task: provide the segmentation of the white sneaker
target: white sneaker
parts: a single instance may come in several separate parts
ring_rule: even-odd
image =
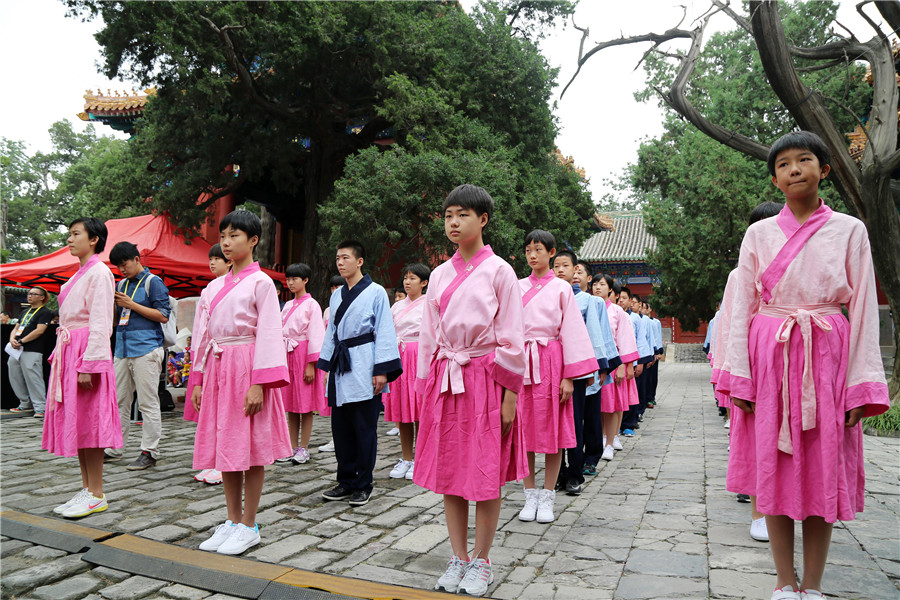
[[[449,593],[456,593],[461,582],[468,568],[470,563],[464,561],[455,556],[453,556],[448,563],[448,567],[444,574],[439,578],[437,583],[434,588],[436,590],[442,590]]]
[[[406,461],[401,458],[396,465],[389,474],[389,478],[404,478],[412,465],[412,461]]]
[[[538,523],[544,524],[553,522],[555,520],[554,511],[555,491],[551,490],[541,489],[539,492],[539,497],[537,505],[536,519]]]
[[[623,446],[620,440],[618,435],[616,435],[613,439],[612,448],[615,450],[623,450]]]
[[[217,527],[212,536],[198,546],[200,550],[214,552],[236,531],[236,526],[231,520],[227,520],[222,524]]]
[[[783,588],[775,589],[771,597],[771,600],[801,600],[801,595],[798,591],[793,590],[792,586],[784,586]]]
[[[95,497],[90,491],[85,491],[81,496],[66,509],[60,513],[63,517],[70,518],[74,518],[83,517],[93,513],[105,511],[108,507],[105,495],[99,498]]]
[[[412,481],[414,473],[414,461],[410,461],[410,465],[408,470],[405,475],[405,479]]]
[[[535,521],[538,505],[538,490],[534,488],[525,488],[524,491],[525,499],[525,503],[518,516],[519,520],[527,522]]]
[[[488,586],[492,583],[494,579],[491,568],[491,564],[485,559],[477,558],[470,562],[469,567],[466,571],[464,576],[458,587],[457,592],[467,594],[473,596],[483,596],[487,591]]]
[[[821,592],[817,590],[809,589],[811,590],[804,590],[800,591],[800,596],[801,600],[825,600],[826,596]]]
[[[206,472],[203,479],[203,482],[210,485],[217,485],[223,483],[223,477],[221,472],[215,469],[211,469]]]
[[[387,432],[386,435],[391,436],[398,436],[400,432],[399,428],[398,427],[394,427]]]
[[[199,482],[203,482],[205,478],[209,473],[212,469],[204,469],[194,475],[193,479]]]
[[[607,436],[605,435],[603,435],[603,446],[605,447],[607,444]]]
[[[726,429],[730,429],[730,421],[726,421],[724,424],[724,428]]]
[[[614,451],[613,446],[607,445],[604,450],[601,456],[601,460],[611,461],[614,457]]]
[[[83,495],[88,492],[88,488],[84,488],[73,496],[72,498],[63,504],[53,509],[53,512],[57,514],[61,514],[67,509],[80,500]]]
[[[251,547],[260,543],[261,539],[258,530],[258,525],[251,528],[241,523],[235,526],[235,531],[218,547],[217,552],[221,554],[232,555],[237,555],[242,553]]]
[[[751,522],[750,533],[751,538],[758,541],[768,542],[769,538],[767,530],[767,526],[765,517],[760,517],[762,518],[756,519]]]
[[[298,447],[295,452],[291,459],[294,464],[305,464],[310,460],[310,456],[307,448],[303,447]]]
[[[295,454],[296,450],[297,449],[294,449],[291,454],[286,457],[279,458],[275,460],[275,463],[279,463],[281,464],[291,462]]]
[[[335,451],[334,446],[334,441],[332,440],[326,444],[318,447],[319,452],[333,452]]]

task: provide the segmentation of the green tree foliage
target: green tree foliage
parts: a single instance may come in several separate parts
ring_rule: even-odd
[[[103,49],[104,71],[110,77],[125,76],[158,90],[149,102],[121,169],[110,175],[153,198],[153,206],[170,212],[181,225],[195,226],[205,217],[205,204],[226,193],[265,205],[278,219],[303,232],[303,259],[313,265],[320,290],[332,255],[322,245],[344,228],[369,232],[372,250],[411,243],[424,212],[439,208],[438,197],[460,182],[477,180],[502,186],[491,191],[508,203],[506,218],[522,230],[529,221],[523,210],[539,203],[535,184],[558,195],[542,201],[551,204],[573,201],[563,215],[588,217],[591,205],[581,183],[567,176],[547,160],[557,131],[549,102],[556,75],[527,36],[530,24],[543,15],[566,15],[570,2],[484,4],[468,17],[456,2],[157,2],[151,3],[68,0],[72,15],[103,17],[104,27],[96,36]],[[439,165],[433,175],[412,173],[412,165],[432,158]],[[417,210],[389,203],[414,196],[433,203]],[[385,130],[397,141],[390,149],[373,145]],[[575,227],[565,229],[576,246],[587,233]],[[337,187],[341,192],[339,205],[326,204]],[[408,179],[392,178],[389,167],[403,171]],[[390,223],[390,229],[369,220],[376,215]],[[379,174],[379,186],[359,180]],[[241,166],[237,173],[224,169],[232,163]],[[195,201],[204,191],[210,194],[202,204]],[[496,160],[498,164],[479,164],[478,160]],[[541,223],[548,228],[562,221]]]
[[[106,174],[121,164],[126,151],[127,142],[110,137],[97,136],[92,125],[82,133],[75,132],[70,121],[62,120],[53,124],[49,130],[52,148],[49,153],[38,152],[29,155],[23,142],[2,138],[2,194],[7,222],[6,250],[2,261],[21,260],[45,254],[64,246],[66,237],[65,228],[76,217],[88,215],[105,220],[148,213],[149,209],[135,193],[124,190],[114,196],[101,186]]]
[[[643,199],[645,223],[659,243],[649,259],[661,272],[662,285],[655,289],[660,314],[677,317],[686,329],[695,329],[701,320],[711,320],[738,253],[751,209],[764,200],[784,201],[771,183],[765,164],[710,139],[667,108],[664,134],[641,145],[638,162],[629,172],[635,196]],[[740,28],[713,35],[704,48],[688,90],[689,100],[712,122],[768,144],[797,126],[769,86],[750,33]],[[857,124],[855,115],[866,115],[872,92],[864,80],[866,67],[852,63],[803,73],[806,84],[832,99],[838,124],[849,133]],[[797,2],[783,5],[784,28],[791,43],[800,46],[817,46],[833,41],[832,25],[837,11],[836,2]],[[635,96],[639,99],[649,100],[657,89],[669,89],[676,65],[666,56],[654,54],[647,59],[648,88]],[[848,210],[833,186],[825,181],[820,194],[835,210]]]

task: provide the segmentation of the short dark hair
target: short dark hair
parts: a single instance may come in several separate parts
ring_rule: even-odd
[[[285,277],[299,278],[304,279],[310,279],[312,274],[311,268],[307,264],[300,262],[289,265],[285,271]]]
[[[567,249],[563,249],[558,251],[551,259],[551,267],[555,262],[555,260],[563,256],[569,257],[571,261],[573,266],[578,265],[578,259],[576,254],[571,250]]]
[[[453,189],[443,201],[442,213],[452,206],[459,206],[465,209],[469,209],[474,210],[477,215],[487,214],[490,222],[494,210],[495,204],[494,200],[486,190],[478,186],[470,184],[462,184]]]
[[[6,310],[2,310],[1,312],[0,310],[0,314],[8,316],[12,317],[11,316],[10,312]]]
[[[814,133],[809,131],[800,131],[796,132],[791,132],[782,136],[772,144],[767,157],[767,164],[770,175],[775,176],[775,162],[778,155],[782,152],[788,149],[798,149],[807,150],[813,153],[818,159],[821,166],[830,165],[831,158],[831,154],[827,145],[821,137]]]
[[[29,289],[36,289],[41,291],[42,295],[43,298],[45,302],[49,300],[49,293],[44,287],[40,286],[33,286],[33,287]]]
[[[549,232],[544,230],[536,229],[527,234],[522,247],[525,248],[532,243],[540,243],[549,251],[555,249],[556,247],[555,237]]]
[[[755,207],[750,214],[748,220],[751,225],[756,222],[761,220],[775,216],[781,211],[785,204],[771,201],[765,201]]]
[[[224,217],[219,224],[219,231],[222,232],[230,226],[234,230],[244,231],[248,238],[254,237],[261,238],[262,232],[262,224],[260,218],[253,213],[246,210],[234,210]]]
[[[631,298],[632,296],[631,289],[624,285],[620,287],[620,292],[618,293],[625,293]]]
[[[339,275],[333,275],[330,280],[330,287],[338,287],[342,286],[347,282]]]
[[[430,279],[431,270],[425,265],[421,263],[414,263],[404,267],[401,273],[401,277],[405,277],[406,273],[411,273],[420,279],[420,281],[426,281]]]
[[[227,262],[229,260],[225,256],[223,252],[219,243],[215,243],[210,249],[208,253],[208,258],[217,257]]]
[[[95,246],[94,252],[98,254],[102,252],[105,248],[108,236],[108,231],[106,225],[100,220],[95,217],[79,217],[72,221],[67,228],[71,229],[76,224],[82,223],[90,239],[99,238]]]
[[[592,277],[591,282],[591,287],[592,287],[601,280],[606,281],[608,288],[613,291],[617,294],[619,293],[619,287],[611,275],[606,274],[602,273],[597,273]]]
[[[109,260],[111,264],[116,266],[120,265],[124,262],[135,258],[140,259],[140,252],[136,245],[127,241],[121,241],[114,245],[109,254]]]
[[[401,293],[405,295],[405,296],[409,296],[405,290],[402,286],[399,286],[394,288],[394,294]]]
[[[632,297],[632,299],[638,301],[636,302],[642,303],[642,299],[640,295],[636,294],[635,293]]]
[[[578,259],[577,262],[578,265],[582,265],[585,269],[588,275],[592,275],[592,265],[588,262],[587,261],[582,259]]]
[[[345,240],[337,245],[336,250],[349,249],[353,252],[354,256],[358,259],[360,258],[365,259],[366,257],[366,252],[364,247],[361,242],[354,240]]]

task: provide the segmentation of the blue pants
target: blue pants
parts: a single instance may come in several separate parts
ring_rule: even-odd
[[[331,424],[337,463],[337,484],[351,491],[361,490],[369,493],[373,488],[373,472],[376,460],[377,442],[377,425],[382,405],[380,394],[368,400],[350,403],[332,409]]]

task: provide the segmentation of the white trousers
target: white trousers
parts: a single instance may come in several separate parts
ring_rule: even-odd
[[[123,439],[126,447],[130,428],[132,407],[134,400],[134,392],[137,391],[137,400],[143,423],[142,430],[141,451],[148,451],[155,460],[159,454],[159,443],[161,436],[161,414],[158,393],[159,378],[164,354],[164,348],[160,347],[142,356],[130,358],[114,358],[117,395]],[[117,458],[124,453],[124,445],[122,449],[108,449],[106,453]]]

